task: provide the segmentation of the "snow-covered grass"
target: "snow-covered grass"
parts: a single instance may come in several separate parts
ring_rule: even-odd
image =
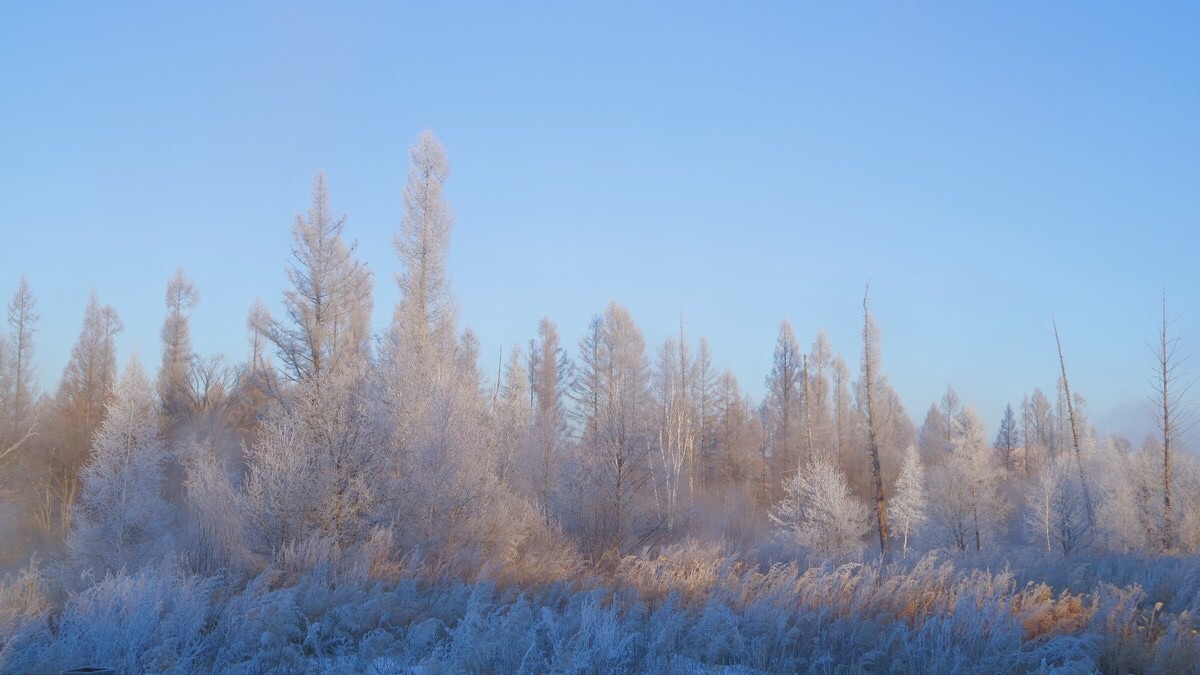
[[[987,560],[935,554],[895,564],[762,565],[720,555],[715,547],[693,544],[626,559],[614,570],[541,584],[431,576],[411,570],[397,578],[376,578],[369,567],[342,569],[320,560],[308,571],[269,569],[251,579],[194,576],[168,564],[108,575],[58,603],[53,598],[54,572],[32,567],[0,583],[0,671],[41,672],[83,665],[108,665],[130,672],[553,672],[792,672],[1186,672],[1199,664],[1197,558],[1102,557],[1056,562],[1062,577],[1083,584],[1069,587],[1028,580],[1018,566],[1033,570],[1033,554],[1012,568],[989,572]],[[1153,582],[1174,598],[1161,606],[1133,578]]]

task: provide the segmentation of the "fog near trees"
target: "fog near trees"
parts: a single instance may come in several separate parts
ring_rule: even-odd
[[[836,347],[861,354],[855,376],[822,330],[809,340],[781,321],[761,402],[753,400],[681,314],[676,336],[648,345],[635,317],[617,300],[598,310],[577,345],[563,344],[553,317],[542,318],[494,369],[461,316],[446,262],[455,218],[443,191],[452,166],[441,143],[427,130],[411,146],[392,271],[368,269],[343,231],[348,217],[335,210],[336,180],[314,176],[310,203],[294,222],[281,314],[257,303],[229,321],[246,329],[246,354],[202,355],[191,348],[191,312],[204,297],[182,268],[166,281],[161,360],[150,375],[150,359],[115,353],[120,314],[92,293],[72,355],[54,392],[37,390],[37,290],[18,278],[0,345],[0,563],[10,573],[0,585],[0,670],[20,672],[94,665],[138,671],[446,670],[522,671],[701,670],[736,664],[763,670],[1021,671],[1037,669],[1175,670],[1200,660],[1194,617],[1200,605],[1200,469],[1193,455],[1180,451],[1188,428],[1187,374],[1163,298],[1163,324],[1146,328],[1153,340],[1158,435],[1138,440],[1096,434],[1082,394],[1069,388],[1069,345],[1046,343],[1061,359],[1052,398],[1036,387],[1004,410],[978,411],[950,386],[917,427],[887,377],[887,326],[877,325],[864,291],[861,342]],[[395,282],[400,296],[387,329],[372,334],[373,289]]]

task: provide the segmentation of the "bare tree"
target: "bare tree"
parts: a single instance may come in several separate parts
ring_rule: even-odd
[[[1174,521],[1172,498],[1172,448],[1181,431],[1188,423],[1190,411],[1185,408],[1185,399],[1192,383],[1182,379],[1181,367],[1187,360],[1187,356],[1179,354],[1179,337],[1171,335],[1171,323],[1168,318],[1165,291],[1162,302],[1162,320],[1157,343],[1152,347],[1155,357],[1155,377],[1151,382],[1152,394],[1151,399],[1157,407],[1156,423],[1162,436],[1162,496],[1163,508],[1161,541],[1162,551],[1169,551],[1174,545],[1173,527]]]
[[[1061,342],[1057,328],[1056,322],[1052,321],[1054,334],[1058,351],[1062,380],[1062,387],[1068,413],[1075,457],[1081,483],[1088,525],[1089,529],[1095,527],[1095,512],[1089,489],[1082,453],[1079,431],[1080,426],[1076,417],[1075,408],[1072,402]]]

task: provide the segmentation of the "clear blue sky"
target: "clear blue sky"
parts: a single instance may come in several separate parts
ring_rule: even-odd
[[[1003,407],[1037,386],[1052,392],[1057,372],[1049,318],[1058,316],[1074,388],[1089,398],[1095,420],[1134,434],[1149,427],[1142,410],[1162,287],[1192,352],[1200,348],[1196,258],[1200,212],[1200,6],[1195,3],[903,3],[612,3],[203,3],[18,3],[4,9],[0,32],[0,292],[6,299],[25,272],[40,303],[37,367],[48,387],[57,381],[77,334],[90,287],[118,309],[127,326],[118,346],[156,366],[165,281],[182,264],[202,293],[192,324],[197,350],[245,357],[244,314],[256,296],[278,307],[293,215],[306,207],[311,176],[326,171],[334,208],[349,215],[347,231],[377,275],[375,326],[385,326],[396,296],[391,238],[399,223],[408,144],[431,127],[447,147],[453,170],[447,192],[457,216],[449,265],[464,320],[482,339],[485,371],[493,372],[497,349],[530,339],[542,314],[554,318],[572,349],[589,318],[613,298],[629,306],[652,347],[673,332],[681,309],[693,336],[707,335],[719,365],[731,367],[749,392],[760,395],[780,319],[789,318],[805,347],[820,326],[855,368],[862,291],[868,277],[883,337],[884,368],[917,423],[948,382],[978,406],[993,432]]]

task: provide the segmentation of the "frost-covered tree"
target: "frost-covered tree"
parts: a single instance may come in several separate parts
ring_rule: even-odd
[[[1042,471],[1029,497],[1025,520],[1034,541],[1048,552],[1054,551],[1068,556],[1090,542],[1090,529],[1078,472],[1070,455],[1062,454],[1057,457]]]
[[[581,488],[587,491],[580,505],[584,511],[576,518],[593,553],[623,554],[649,541],[658,531],[662,521],[653,517],[649,492],[653,488],[650,457],[654,436],[650,413],[654,408],[649,386],[650,367],[646,357],[644,340],[627,309],[613,302],[608,305],[602,317],[596,317],[581,343],[578,375],[572,390],[581,426],[580,452]]]
[[[779,535],[819,556],[857,555],[863,550],[863,538],[872,530],[867,507],[851,494],[845,476],[835,463],[822,453],[811,457],[784,485],[784,497],[769,515]]]
[[[879,364],[878,329],[868,309],[868,295],[864,292],[863,305],[864,322],[862,332],[861,384],[860,388],[863,393],[862,403],[867,433],[867,449],[873,486],[873,499],[877,533],[879,537],[881,552],[886,557],[889,551],[886,498],[884,492],[882,471],[880,457],[880,432],[884,426],[881,422],[882,402],[878,394],[881,389],[886,389],[879,373]]]
[[[533,410],[533,439],[529,461],[530,481],[539,506],[543,510],[548,523],[550,502],[555,491],[557,478],[562,459],[563,442],[566,431],[566,422],[563,399],[570,376],[570,364],[564,351],[560,346],[556,326],[548,317],[539,321],[537,342],[530,347],[530,386]]]
[[[1052,457],[1054,446],[1054,430],[1056,426],[1052,405],[1041,389],[1035,388],[1028,398],[1028,403],[1022,407],[1022,423],[1024,439],[1026,468],[1028,472],[1032,465],[1039,466],[1047,463]]]
[[[70,529],[71,513],[79,488],[79,471],[87,459],[93,436],[99,428],[112,393],[112,387],[116,378],[116,360],[115,337],[124,327],[112,306],[101,306],[93,289],[86,309],[82,329],[63,374],[54,400],[52,418],[49,427],[53,435],[50,454],[46,457],[50,479],[48,487],[57,503],[60,530],[64,537]]]
[[[698,342],[696,356],[691,362],[690,374],[686,381],[695,415],[696,446],[693,460],[690,465],[687,479],[689,496],[693,501],[705,489],[714,458],[714,423],[717,374],[707,341],[702,335]]]
[[[442,195],[449,172],[449,166],[443,147],[430,130],[422,132],[409,150],[410,164],[403,192],[404,211],[400,231],[393,241],[403,269],[396,277],[401,297],[394,310],[391,331],[393,355],[403,377],[415,392],[428,391],[449,374],[455,348],[455,328],[458,310],[446,271],[446,262],[453,219],[452,211]]]
[[[313,180],[311,204],[305,216],[297,215],[292,230],[292,260],[286,272],[291,286],[284,291],[283,304],[285,316],[279,319],[270,319],[257,328],[274,347],[285,377],[294,382],[313,380],[326,373],[333,374],[344,368],[353,368],[369,356],[372,275],[364,264],[354,258],[355,243],[345,243],[342,235],[346,220],[345,216],[336,216],[330,206],[325,176],[319,173]]]
[[[660,349],[653,376],[653,390],[657,405],[657,444],[661,476],[659,492],[668,527],[673,528],[682,508],[682,499],[691,496],[687,479],[694,467],[698,432],[696,414],[688,382],[691,369],[686,345],[668,339]]]
[[[749,499],[754,496],[763,474],[762,459],[760,451],[765,443],[763,431],[751,400],[741,392],[735,375],[727,369],[718,379],[716,388],[715,437],[714,443],[717,453],[717,458],[714,473],[714,485],[726,488],[727,493],[740,493]]]
[[[527,360],[520,347],[513,346],[504,370],[503,384],[496,393],[495,413],[497,436],[497,451],[495,459],[495,471],[501,485],[511,487],[514,481],[518,461],[531,441],[533,428],[533,410],[531,404],[530,379],[526,366]]]
[[[161,332],[162,346],[162,361],[156,382],[156,386],[168,427],[173,428],[186,416],[188,407],[190,370],[193,357],[189,324],[189,312],[198,304],[199,296],[194,284],[180,267],[168,282],[165,299],[167,312]]]
[[[136,568],[169,551],[174,512],[162,497],[167,449],[160,435],[156,401],[151,386],[139,364],[132,360],[122,373],[104,421],[95,437],[89,460],[81,473],[82,488],[74,519],[75,525],[68,539],[68,551],[80,565],[96,565],[104,571],[116,571],[125,566]]]
[[[780,325],[772,363],[772,369],[765,382],[766,392],[765,408],[770,420],[769,430],[771,443],[769,452],[781,481],[792,475],[800,464],[802,414],[801,410],[802,356],[789,321],[783,320]]]
[[[856,411],[853,407],[850,392],[850,374],[849,369],[840,355],[835,355],[831,368],[833,384],[834,434],[837,457],[844,457],[855,436]]]
[[[919,435],[919,447],[922,455],[926,462],[933,466],[943,460],[946,454],[946,439],[950,436],[947,432],[945,419],[937,403],[931,403],[927,413]]]
[[[946,536],[949,543],[960,551],[966,551],[969,546],[981,551],[985,542],[995,534],[1009,511],[1001,489],[997,469],[988,458],[983,425],[973,407],[968,406],[955,418],[950,456],[934,471],[931,482],[931,514],[939,530]]]
[[[808,394],[806,398],[806,410],[809,418],[808,423],[813,435],[813,449],[828,452],[837,452],[831,397],[831,374],[835,356],[824,330],[820,330],[812,343],[808,360]]]
[[[994,445],[1000,456],[1005,472],[1010,473],[1014,470],[1015,464],[1014,454],[1019,444],[1019,433],[1016,421],[1011,405],[1007,405],[1000,423]]]
[[[7,419],[0,421],[0,434],[4,431],[6,421],[12,437],[25,434],[31,426],[32,411],[37,397],[36,377],[33,366],[34,343],[33,339],[39,317],[36,312],[36,300],[31,291],[26,277],[22,277],[7,307],[7,321],[9,329],[7,352],[9,364],[8,368],[11,384],[8,404],[0,413],[6,414]],[[0,435],[0,443],[4,440]]]
[[[921,532],[927,513],[927,494],[924,468],[917,448],[911,444],[905,452],[902,468],[895,485],[893,498],[889,503],[889,521],[892,525],[892,535],[902,540],[902,554],[906,554],[910,538]]]
[[[361,362],[301,383],[291,392],[287,405],[273,405],[261,425],[256,443],[249,450],[246,489],[248,515],[255,536],[252,545],[266,554],[285,544],[315,536],[326,538],[341,547],[359,540],[380,507],[388,466],[383,460],[388,438],[381,392],[376,379],[368,377]]]

